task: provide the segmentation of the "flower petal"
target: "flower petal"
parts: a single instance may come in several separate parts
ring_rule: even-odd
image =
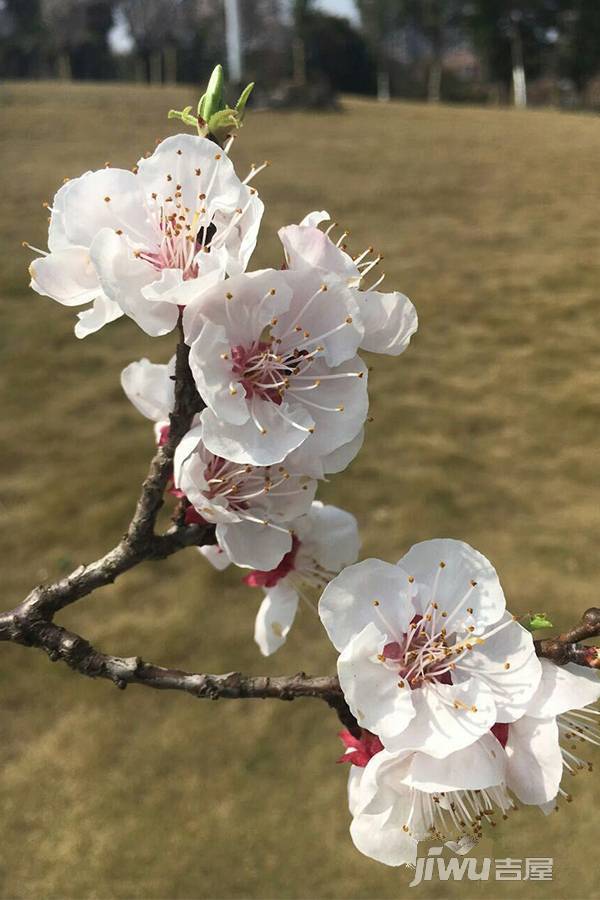
[[[410,596],[407,576],[397,566],[375,559],[368,559],[344,569],[324,590],[319,603],[319,614],[331,641],[339,651],[343,650],[356,635],[369,623],[375,623],[380,631],[384,632],[390,641],[397,640],[406,632],[415,612]]]
[[[505,597],[494,567],[483,555],[464,542],[451,539],[435,539],[415,544],[397,564],[436,595],[432,597],[441,609],[448,613],[448,622],[455,612],[458,617],[453,619],[453,628],[467,618],[466,608],[474,609],[473,615],[465,624],[474,626],[476,634],[499,619],[505,609]]]
[[[453,791],[466,789],[479,790],[504,783],[506,775],[506,756],[500,743],[489,731],[475,742],[440,759],[418,752],[412,755],[409,770],[402,783],[429,793],[440,791]]]
[[[377,657],[388,640],[373,622],[369,622],[344,648],[339,656],[337,665],[339,681],[346,700],[359,725],[378,735],[383,740],[383,733],[390,732],[397,734],[407,727],[415,715],[415,709],[410,688],[399,688],[397,673],[382,663]]]
[[[31,286],[37,293],[50,298],[66,306],[78,306],[92,301],[102,293],[97,273],[87,248],[80,246],[73,246],[34,260],[30,266]]]
[[[142,415],[156,422],[167,420],[174,404],[174,383],[171,377],[174,373],[175,367],[175,358],[173,357],[168,365],[156,364],[151,363],[146,357],[130,364],[121,372],[121,385],[126,395],[130,401]]]
[[[284,580],[270,590],[263,600],[256,617],[255,625],[254,638],[264,656],[269,656],[281,647],[285,642],[295,617],[299,601],[299,597],[296,591],[291,585],[287,585]]]
[[[418,319],[415,308],[409,299],[400,293],[383,293],[375,291],[358,291],[355,295],[359,302],[359,307],[365,330],[365,336],[361,345],[364,350],[396,356],[400,355],[408,347],[412,335],[417,331]]]
[[[411,692],[415,713],[407,727],[400,727],[390,716],[374,729],[387,749],[394,752],[405,750],[419,751],[440,759],[471,744],[488,731],[496,721],[496,710],[492,692],[486,685],[474,678],[461,684],[428,684]]]
[[[526,716],[509,726],[508,738],[505,750],[508,758],[507,783],[509,787],[524,804],[541,804],[553,800],[557,795],[563,771],[563,761],[559,743],[558,727],[555,718],[537,719]]]
[[[485,632],[471,644],[473,649],[465,654],[456,664],[456,669],[453,673],[453,681],[458,682],[475,677],[481,677],[492,690],[497,710],[497,721],[502,723],[513,722],[524,714],[540,682],[542,668],[536,655],[531,634],[506,612],[499,622],[489,630],[493,632],[495,627],[506,626],[490,637]]]
[[[285,554],[292,548],[292,538],[289,532],[274,528],[267,524],[262,524],[246,521],[225,524],[219,523],[216,529],[218,543],[228,555],[232,562],[239,566],[256,569],[263,571],[269,571],[277,566]]]
[[[573,709],[581,709],[598,700],[600,696],[600,678],[597,671],[572,664],[559,666],[546,659],[541,659],[542,678],[538,688],[527,710],[527,715],[542,718],[550,716],[555,716]]]

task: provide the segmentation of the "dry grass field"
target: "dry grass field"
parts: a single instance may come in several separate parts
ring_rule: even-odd
[[[349,102],[341,115],[251,113],[234,155],[243,174],[251,160],[273,160],[258,184],[267,208],[255,266],[279,263],[276,228],[323,207],[351,230],[354,249],[373,243],[385,256],[386,284],[408,293],[420,312],[420,330],[408,352],[398,360],[375,358],[371,384],[373,415],[365,448],[349,471],[323,487],[322,496],[355,512],[363,529],[364,553],[395,561],[415,541],[436,536],[463,537],[495,561],[513,611],[546,610],[562,625],[598,599],[600,520],[600,193],[598,185],[600,122],[589,115]],[[546,820],[537,809],[521,810],[483,841],[478,856],[555,857],[553,883],[433,884],[408,890],[408,871],[383,868],[355,853],[347,833],[346,771],[333,763],[339,753],[336,718],[315,702],[204,702],[132,687],[124,693],[52,665],[39,652],[5,645],[0,652],[0,897],[28,900],[158,898],[457,898],[485,892],[493,900],[598,898],[597,851],[598,775],[579,775],[573,785],[574,803]],[[0,517],[3,608],[15,604],[34,583],[63,573],[114,545],[128,520],[152,447],[152,431],[121,395],[118,373],[125,364],[144,355],[163,362],[171,354],[171,339],[151,341],[124,319],[82,342],[74,339],[72,313],[29,291],[23,238],[44,247],[46,213],[41,207],[64,178],[105,163],[128,166],[174,128],[165,118],[167,108],[193,102],[193,90],[6,84],[0,87],[2,202],[0,221]],[[260,594],[242,586],[236,573],[218,575],[191,549],[162,564],[147,564],[68,611],[60,618],[108,651],[195,670],[328,673],[336,661],[317,620],[304,609],[285,649],[264,662],[250,638]]]

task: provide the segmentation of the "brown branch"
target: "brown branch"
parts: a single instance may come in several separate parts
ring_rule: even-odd
[[[121,689],[132,683],[161,690],[180,690],[199,698],[274,698],[291,701],[297,697],[314,697],[324,700],[336,711],[342,723],[356,735],[361,732],[346,704],[336,677],[309,677],[302,673],[292,676],[248,676],[235,672],[219,675],[190,673],[146,663],[137,657],[125,658],[102,653],[81,636],[55,623],[53,619],[60,610],[112,582],[123,573],[145,561],[163,559],[186,547],[215,543],[214,525],[184,525],[184,507],[175,514],[175,524],[164,534],[155,534],[157,516],[164,503],[164,494],[171,476],[175,448],[191,426],[194,417],[203,407],[189,367],[189,349],[185,343],[180,319],[175,374],[175,400],[166,444],[158,448],[152,460],[126,534],[116,546],[96,561],[79,567],[66,577],[52,584],[37,586],[17,607],[0,615],[0,640],[43,649],[52,661],[62,661],[75,671],[89,677],[109,679]]]
[[[574,663],[582,666],[600,669],[600,647],[579,643],[600,636],[600,608],[591,607],[584,613],[579,623],[557,637],[534,641],[535,647],[538,656],[549,659],[559,665]]]

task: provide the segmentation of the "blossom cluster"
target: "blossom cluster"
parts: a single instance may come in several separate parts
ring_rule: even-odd
[[[335,243],[330,235],[335,225],[320,229],[329,216],[323,211],[309,214],[299,223],[279,230],[283,253],[275,268],[248,271],[264,208],[252,181],[264,166],[255,166],[240,180],[226,151],[207,137],[178,134],[163,141],[130,171],[108,167],[65,182],[50,205],[49,249],[30,265],[32,288],[64,305],[81,308],[74,333],[83,338],[125,314],[150,336],[161,336],[179,326],[189,349],[189,366],[204,408],[176,448],[172,490],[187,504],[186,521],[215,523],[217,545],[201,550],[220,569],[231,563],[251,570],[246,583],[266,590],[256,621],[255,638],[263,653],[270,654],[286,640],[301,595],[324,586],[336,573],[359,557],[357,523],[349,513],[314,501],[318,481],[347,467],[361,447],[368,410],[368,371],[358,349],[398,356],[406,349],[418,325],[415,307],[403,294],[377,291],[382,279],[370,275],[381,259],[371,248],[352,258],[342,237]],[[157,441],[166,441],[174,402],[174,360],[160,365],[144,359],[131,363],[122,373],[122,386],[137,410],[156,423]]]
[[[576,751],[578,742],[600,743],[593,704],[600,696],[600,683],[594,672],[537,659],[531,634],[508,611],[496,570],[484,556],[460,540],[431,540],[416,545],[395,565],[372,558],[358,563],[360,545],[356,520],[350,513],[315,499],[319,481],[345,469],[361,449],[368,412],[368,370],[358,351],[400,356],[418,327],[416,310],[404,294],[378,291],[382,278],[371,274],[382,258],[370,248],[352,257],[325,211],[309,213],[300,223],[279,229],[282,253],[273,268],[248,271],[264,208],[252,181],[264,166],[255,166],[240,180],[225,149],[207,137],[178,134],[163,141],[130,171],[108,167],[65,182],[51,203],[48,248],[30,266],[32,288],[66,306],[80,307],[74,332],[81,338],[126,315],[151,338],[179,329],[189,351],[189,369],[203,406],[175,450],[170,491],[180,499],[185,523],[213,523],[217,543],[198,549],[219,570],[233,564],[245,570],[244,582],[265,592],[256,618],[254,638],[264,656],[272,654],[285,643],[301,600],[320,593],[319,616],[337,651],[339,684],[358,727],[342,734],[350,767],[348,790],[354,844],[365,854],[389,865],[414,864],[418,842],[434,838],[463,853],[477,840],[485,823],[507,815],[520,802],[553,809],[559,796],[568,798],[561,777],[586,765]],[[128,365],[120,376],[124,392],[139,412],[154,423],[157,444],[167,442],[175,399],[175,359],[156,364],[144,358]]]
[[[415,545],[395,566],[372,558],[346,568],[325,587],[319,606],[321,620],[339,653],[338,676],[347,702],[360,728],[357,734],[341,733],[346,749],[342,760],[351,764],[348,787],[352,838],[359,851],[388,865],[416,864],[418,841],[435,840],[463,854],[477,842],[486,823],[495,825],[498,817],[506,819],[519,803],[538,805],[546,813],[556,808],[558,798],[572,799],[560,784],[564,775],[592,766],[581,757],[579,745],[600,743],[599,711],[591,706],[600,698],[600,682],[596,672],[573,664],[562,667],[536,656],[531,634],[506,609],[505,599],[496,571],[487,559],[462,541],[432,540]]]

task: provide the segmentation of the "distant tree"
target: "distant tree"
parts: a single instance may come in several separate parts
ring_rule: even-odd
[[[47,30],[48,41],[55,62],[57,74],[63,78],[85,78],[100,79],[105,78],[112,73],[113,66],[108,41],[108,35],[113,23],[114,0],[41,0],[41,19]]]
[[[46,55],[44,30],[41,17],[40,0],[4,0],[0,4],[0,71],[4,77],[28,78],[37,77],[43,74]]]
[[[564,73],[573,79],[578,89],[582,91],[591,78],[600,74],[600,0],[578,0],[570,5],[563,13],[563,24],[567,37],[563,44],[561,57]]]
[[[176,81],[178,73],[178,50],[183,46],[189,46],[194,40],[199,18],[205,4],[199,4],[191,0],[121,0],[120,7],[134,41],[138,59],[138,77],[151,82]]]
[[[388,100],[390,95],[390,63],[388,49],[389,36],[408,22],[406,0],[356,0],[356,5],[361,17],[362,28],[370,48],[376,67],[377,95],[380,100]]]
[[[317,73],[326,79],[335,91],[364,94],[372,94],[376,86],[376,74],[374,62],[365,40],[360,33],[347,19],[318,12],[312,12],[307,18],[305,29],[305,39],[307,68],[310,73]]]
[[[466,20],[472,31],[475,40],[486,60],[491,78],[512,86],[515,105],[525,105],[527,101],[526,83],[529,78],[537,76],[541,72],[550,47],[555,43],[564,26],[564,12],[574,4],[563,0],[474,0],[468,6]]]

